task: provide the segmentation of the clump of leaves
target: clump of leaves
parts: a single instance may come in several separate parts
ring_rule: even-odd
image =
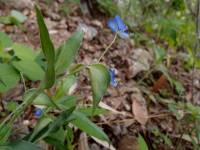
[[[19,149],[27,149],[40,150],[40,148],[33,143],[42,140],[53,145],[56,149],[63,150],[67,148],[72,150],[73,133],[72,128],[69,123],[90,135],[106,142],[110,142],[108,136],[104,133],[102,129],[92,122],[88,117],[94,116],[105,112],[105,110],[98,108],[98,104],[105,93],[110,83],[110,76],[108,68],[104,65],[100,63],[88,65],[80,64],[76,64],[70,67],[81,45],[83,38],[83,30],[76,30],[69,39],[56,50],[51,40],[41,12],[39,8],[35,6],[36,13],[40,36],[41,47],[42,51],[36,51],[29,47],[29,46],[17,43],[13,43],[9,37],[4,33],[0,31],[0,61],[1,59],[0,68],[1,69],[0,76],[0,93],[3,93],[9,90],[17,84],[21,78],[25,85],[26,80],[36,81],[40,81],[40,86],[36,88],[26,89],[22,99],[22,103],[19,105],[15,103],[9,103],[7,107],[9,111],[12,110],[0,124],[0,149],[5,148],[18,150]],[[9,137],[12,133],[11,130],[14,122],[24,111],[28,106],[33,105],[43,107],[43,111],[37,113],[39,116],[38,121],[32,132],[23,138],[13,142],[9,142]],[[88,76],[91,82],[93,97],[93,107],[82,107],[76,108],[76,104],[78,97],[75,95],[68,95],[67,93],[76,81],[78,73],[84,69],[88,70]],[[57,88],[53,96],[46,94],[46,90],[50,90],[53,86]],[[55,117],[51,110],[56,110],[59,112]]]

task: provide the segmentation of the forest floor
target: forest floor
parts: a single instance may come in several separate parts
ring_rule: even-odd
[[[150,149],[154,149],[154,144],[159,149],[175,149],[179,146],[183,146],[186,149],[192,149],[190,141],[183,132],[188,129],[183,126],[169,108],[169,104],[174,101],[189,102],[199,106],[200,102],[200,70],[189,71],[181,67],[182,63],[179,57],[180,53],[175,53],[171,49],[167,54],[175,58],[169,70],[170,74],[178,79],[185,89],[185,94],[180,96],[170,84],[165,76],[154,68],[154,54],[152,50],[142,45],[136,45],[133,39],[124,40],[119,38],[101,61],[109,67],[116,68],[118,84],[117,87],[110,87],[99,106],[109,109],[110,113],[93,118],[93,121],[104,129],[105,133],[109,136],[112,142],[113,149],[126,150],[138,150],[137,138],[139,133],[144,137]],[[107,24],[109,17],[102,14],[98,14],[93,17],[89,14],[82,13],[80,7],[72,4],[70,13],[66,16],[59,12],[59,5],[63,2],[55,1],[50,5],[41,1],[40,4],[51,38],[57,48],[63,42],[79,27],[85,28],[87,31],[85,34],[84,39],[75,62],[79,63],[90,64],[97,60],[101,54],[114,38],[114,34],[108,29]],[[34,8],[27,1],[26,4],[18,6],[12,4],[0,5],[0,15],[7,15],[11,10],[16,9],[20,11],[28,17],[24,24],[20,28],[16,26],[0,24],[0,30],[5,32],[12,37],[13,41],[26,44],[36,49],[40,47],[39,35]],[[79,77],[78,83],[74,93],[78,93],[85,98],[84,104],[90,103],[91,95],[89,81],[86,76],[84,71]],[[88,144],[91,150],[96,150],[107,149],[92,138],[88,138],[80,132],[76,131],[76,137],[74,143],[77,149],[82,150],[80,145]],[[4,95],[4,100],[13,99],[17,100],[21,98],[23,91],[23,85],[22,83]],[[23,126],[27,131],[30,125],[26,125],[24,120],[31,122],[37,121],[32,115],[28,116],[30,108],[18,122],[16,122],[16,127]],[[167,91],[170,96],[160,96],[159,90]],[[31,83],[27,82],[27,87],[33,87],[38,83]],[[195,81],[192,89],[192,79]],[[81,140],[83,136],[87,140]],[[184,115],[184,111],[179,113]]]

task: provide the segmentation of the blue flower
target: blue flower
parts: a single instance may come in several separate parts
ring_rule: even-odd
[[[109,70],[110,76],[110,84],[114,87],[116,87],[118,83],[116,79],[116,75],[115,70],[114,68],[110,68]]]
[[[38,118],[41,117],[42,113],[43,113],[43,109],[39,108],[36,108],[34,114],[34,116]]]
[[[108,26],[112,31],[116,33],[117,32],[120,37],[124,39],[129,38],[129,36],[128,31],[127,33],[128,28],[124,23],[120,16],[116,15],[118,16],[114,16],[116,17],[110,19],[108,22]]]

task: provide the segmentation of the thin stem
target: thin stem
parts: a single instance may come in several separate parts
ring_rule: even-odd
[[[20,72],[21,79],[24,87],[24,91],[26,92],[27,91],[26,87],[25,80],[22,73]]]
[[[117,37],[117,31],[113,40],[106,48],[98,60],[99,63],[100,61],[107,52],[109,49],[114,43]]]
[[[6,122],[7,124],[8,120],[10,123],[13,123],[18,116],[22,114],[23,110],[29,106],[37,96],[39,96],[43,90],[44,89],[40,87],[30,98],[24,100],[12,113],[8,115],[0,125],[0,131]]]

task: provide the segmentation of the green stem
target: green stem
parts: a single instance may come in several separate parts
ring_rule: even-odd
[[[24,91],[26,92],[27,91],[26,86],[25,80],[22,73],[20,72],[21,79],[24,87]]]
[[[113,40],[106,48],[98,60],[98,64],[100,61],[107,52],[109,49],[114,43],[117,37],[117,31]]]
[[[36,97],[40,95],[43,90],[44,89],[40,87],[31,97],[24,100],[11,114],[7,116],[4,120],[0,125],[0,131],[6,122],[7,124],[8,120],[10,123],[13,123],[17,117],[21,115],[24,109],[28,107],[33,101]]]

